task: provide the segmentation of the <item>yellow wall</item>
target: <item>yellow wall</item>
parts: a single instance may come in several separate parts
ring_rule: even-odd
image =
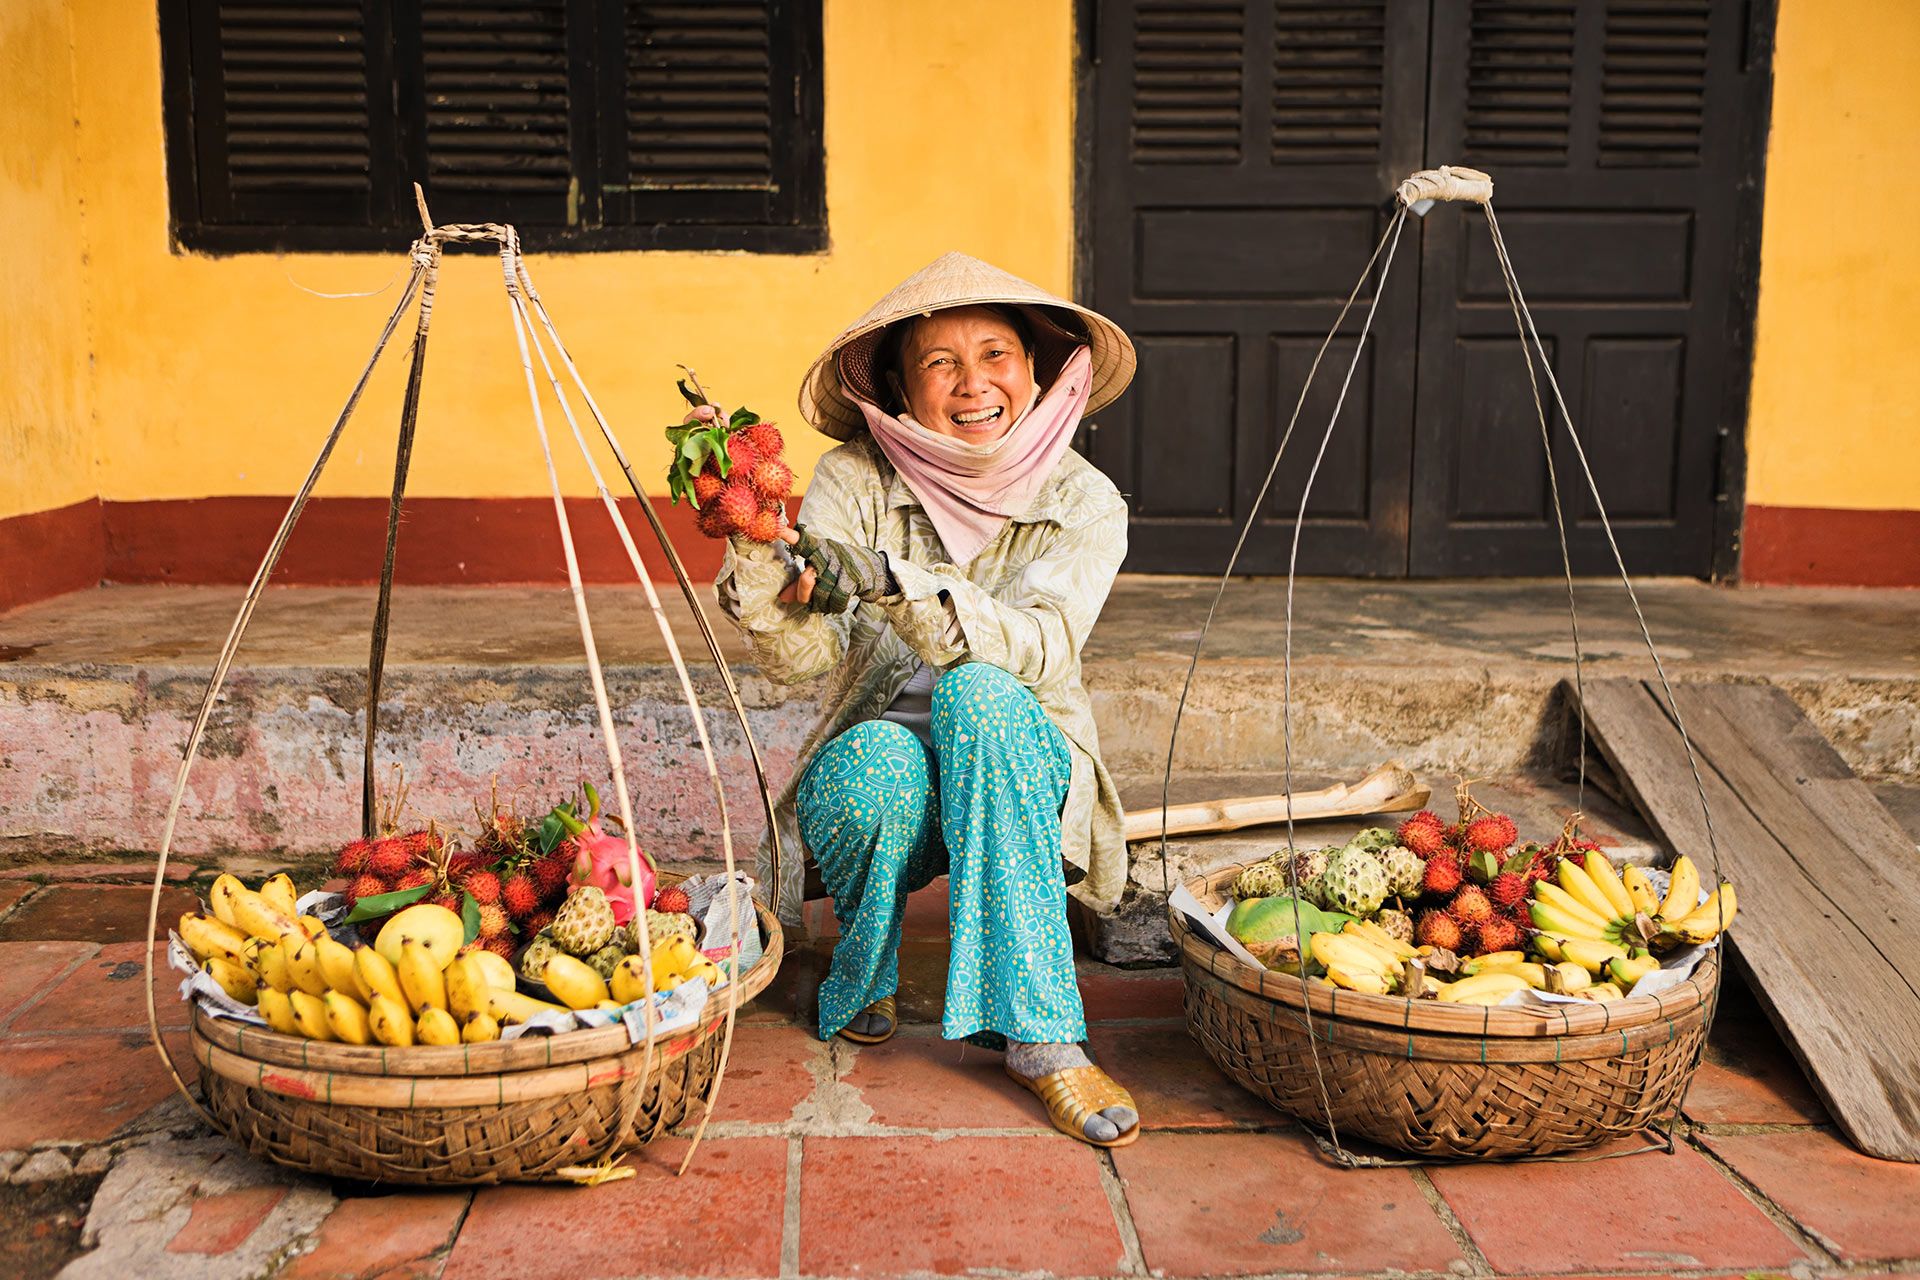
[[[1779,11],[1749,442],[1749,504],[1876,509],[1920,509],[1920,401],[1912,375],[1920,342],[1920,265],[1909,189],[1920,168],[1920,97],[1915,88],[1920,62],[1920,5],[1912,0],[1782,0]]]
[[[829,0],[825,7],[825,114],[830,250],[822,254],[622,253],[536,257],[529,266],[589,385],[645,473],[664,475],[662,427],[685,412],[673,385],[676,361],[692,365],[723,405],[746,404],[789,427],[803,478],[828,441],[803,427],[795,406],[797,383],[820,347],[898,279],[950,248],[972,252],[1058,291],[1071,286],[1071,7],[1065,3]],[[111,500],[287,493],[297,485],[399,292],[397,255],[181,256],[168,247],[157,34],[152,0],[72,0],[80,59],[81,164],[107,208],[93,232],[101,496]],[[411,493],[498,497],[546,491],[495,258],[462,256],[447,261],[436,307]],[[402,353],[398,341],[319,492],[375,496],[388,490]],[[321,300],[295,284],[329,293],[392,287],[373,299]],[[573,492],[591,492],[578,458],[563,475]]]
[[[88,438],[87,331],[81,176],[76,155],[74,87],[66,0],[10,0],[0,6],[0,161],[0,251],[5,254],[6,296],[0,303],[0,518],[73,504],[96,495]]]
[[[0,313],[0,518],[99,496],[120,500],[289,492],[298,481],[397,294],[399,261],[388,255],[180,256],[168,244],[156,18],[152,0],[8,0],[0,19],[0,224],[7,232],[12,294]],[[793,393],[806,364],[834,332],[901,276],[947,249],[965,249],[1061,292],[1071,284],[1071,8],[1064,0],[826,0],[825,95],[830,251],[810,256],[633,252],[536,258],[532,268],[589,381],[646,472],[657,473],[657,429],[681,411],[671,384],[676,360],[694,364],[718,396],[799,428]],[[1920,5],[1910,0],[1854,0],[1843,23],[1819,0],[1781,0],[1749,444],[1748,501],[1767,505],[1920,508],[1920,404],[1906,372],[1920,340],[1920,258],[1899,184],[1920,170],[1920,132],[1911,69],[1920,54]],[[424,495],[536,495],[544,486],[493,262],[460,257],[444,274],[412,488]],[[400,363],[396,348],[320,491],[375,496],[385,493]],[[793,430],[802,480],[825,441]],[[388,288],[376,298],[320,300],[296,285],[331,293]],[[565,472],[571,492],[586,488],[578,465]]]

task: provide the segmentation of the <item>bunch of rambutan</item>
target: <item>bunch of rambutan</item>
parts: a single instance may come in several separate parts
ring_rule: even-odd
[[[676,454],[668,476],[674,502],[685,496],[697,510],[696,525],[702,534],[716,539],[739,535],[758,542],[774,542],[785,525],[785,503],[793,491],[796,476],[784,458],[784,439],[774,423],[761,420],[749,410],[739,409],[725,422],[709,426],[687,424],[667,429]]]
[[[1552,873],[1552,855],[1534,842],[1520,842],[1517,826],[1509,815],[1487,811],[1467,801],[1460,821],[1449,825],[1430,810],[1419,811],[1400,825],[1396,839],[1425,860],[1421,893],[1415,905],[1415,940],[1465,957],[1521,948],[1532,932],[1526,909],[1534,882]]]

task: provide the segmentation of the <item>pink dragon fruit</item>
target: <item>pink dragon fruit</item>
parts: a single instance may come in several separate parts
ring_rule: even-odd
[[[633,886],[627,839],[603,832],[600,825],[601,811],[599,794],[590,783],[584,786],[590,812],[584,823],[570,812],[571,805],[554,810],[569,833],[568,847],[574,855],[571,883],[600,887],[611,906],[616,924],[625,926],[634,916],[636,902],[651,903],[657,871],[645,850],[639,852],[640,885]]]

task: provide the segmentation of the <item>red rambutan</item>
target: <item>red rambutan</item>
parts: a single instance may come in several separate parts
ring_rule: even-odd
[[[1503,871],[1491,880],[1486,889],[1487,896],[1494,906],[1504,912],[1511,913],[1523,907],[1529,898],[1531,883],[1527,876],[1517,871]]]
[[[730,536],[730,531],[726,526],[717,502],[709,502],[699,507],[695,516],[695,525],[698,532],[705,537],[718,540]]]
[[[1396,835],[1397,843],[1425,859],[1444,847],[1444,825],[1435,813],[1423,809],[1399,825]]]
[[[690,901],[685,891],[677,885],[662,887],[656,895],[652,909],[665,913],[674,914],[687,913],[690,909]]]
[[[406,890],[432,884],[435,877],[430,869],[423,867],[418,867],[404,873],[394,885],[397,890]]]
[[[1448,905],[1449,912],[1464,925],[1479,927],[1494,916],[1493,907],[1486,894],[1477,886],[1469,884],[1459,890]]]
[[[480,905],[496,904],[500,901],[501,881],[496,873],[484,870],[476,870],[466,876],[463,887]]]
[[[1503,814],[1488,814],[1474,820],[1466,826],[1463,836],[1465,847],[1471,851],[1498,853],[1510,847],[1518,838],[1517,827],[1511,818]]]
[[[420,830],[409,834],[403,838],[409,851],[413,856],[423,858],[430,854],[438,852],[444,845],[444,840],[438,832],[430,830]]]
[[[1511,919],[1496,915],[1480,923],[1477,932],[1479,949],[1483,953],[1518,949],[1525,940],[1525,934],[1520,925]]]
[[[517,920],[526,918],[540,907],[541,897],[537,886],[531,877],[524,873],[515,873],[501,883],[500,905],[509,916]]]
[[[786,499],[792,492],[795,478],[791,468],[778,457],[762,457],[747,476],[748,482],[763,501],[778,501]]]
[[[563,852],[557,851],[531,863],[527,869],[537,887],[539,896],[543,901],[554,900],[564,895],[572,869],[572,858]]]
[[[718,497],[725,484],[725,478],[721,476],[716,464],[710,461],[694,477],[693,490],[696,506],[703,507]]]
[[[784,521],[779,510],[762,509],[754,514],[746,523],[742,531],[743,535],[750,540],[763,543],[771,543],[777,540]]]
[[[455,893],[445,893],[434,896],[429,899],[433,903],[457,914],[461,913],[463,904],[460,896]]]
[[[506,913],[498,904],[486,904],[479,907],[479,936],[483,939],[504,935],[511,929],[511,923]]]
[[[744,428],[730,439],[730,450],[734,441],[745,441],[760,459],[776,459],[784,452],[784,439],[776,424],[770,421],[763,421]]]
[[[1458,954],[1463,940],[1460,924],[1444,910],[1430,909],[1421,913],[1415,925],[1415,943],[1452,951]]]
[[[518,949],[515,941],[511,934],[500,934],[478,939],[481,947],[511,961]]]
[[[387,837],[374,842],[368,857],[365,870],[369,873],[387,880],[396,880],[406,873],[413,859],[404,837]]]
[[[459,888],[469,876],[487,866],[489,860],[485,855],[471,850],[456,852],[447,861],[447,875],[450,883]]]
[[[526,935],[531,936],[538,933],[553,923],[556,915],[554,911],[543,908],[532,913],[520,922],[521,929]]]
[[[353,878],[366,870],[367,860],[372,850],[372,842],[365,839],[355,839],[340,850],[333,865],[333,875]]]
[[[715,519],[729,534],[742,533],[759,510],[759,501],[751,487],[743,481],[730,480],[710,507],[716,514]]]
[[[1450,894],[1460,887],[1464,876],[1463,869],[1457,857],[1449,850],[1443,849],[1426,860],[1421,887],[1423,893],[1442,895]]]
[[[761,459],[761,455],[743,430],[728,436],[726,444],[730,466],[726,478],[730,483],[737,481],[744,483],[746,477]]]
[[[393,889],[389,882],[371,874],[362,874],[351,881],[343,893],[348,906],[352,906],[362,899],[389,892]]]

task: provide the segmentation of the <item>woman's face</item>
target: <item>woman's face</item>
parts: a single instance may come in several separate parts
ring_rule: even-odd
[[[989,444],[1007,435],[1018,415],[1028,408],[1035,386],[1030,356],[1012,325],[986,307],[963,307],[939,311],[916,320],[901,347],[901,392],[913,417],[927,429],[971,444]]]

